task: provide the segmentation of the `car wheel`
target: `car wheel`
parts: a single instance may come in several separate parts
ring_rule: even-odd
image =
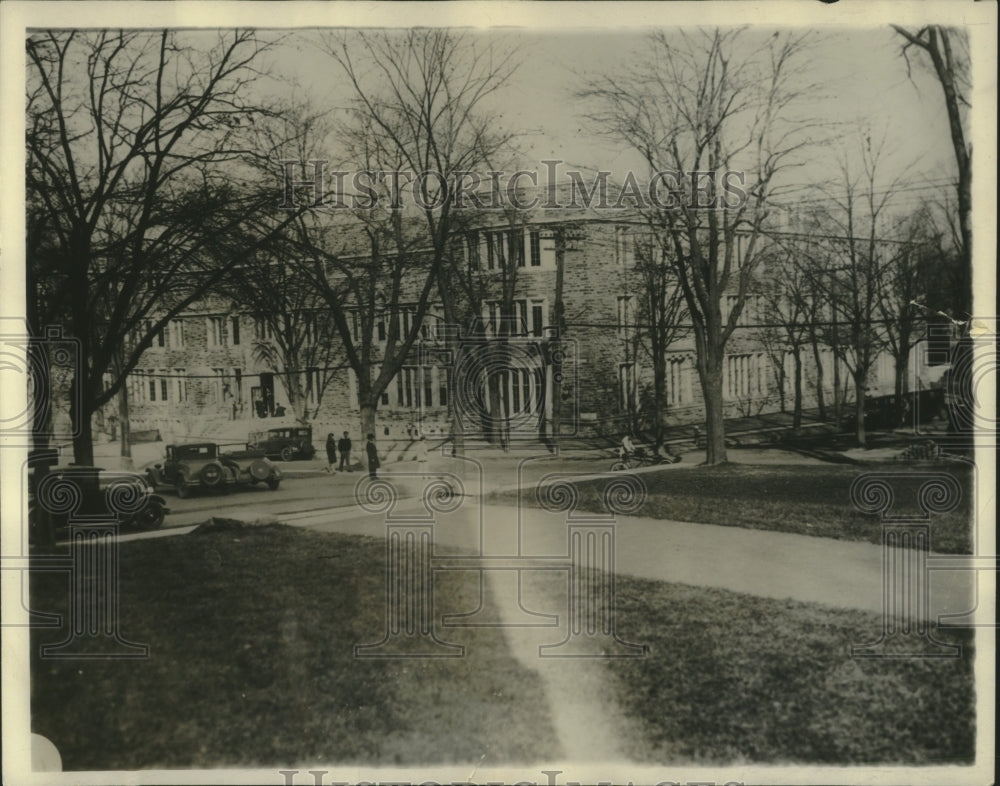
[[[273,478],[269,478],[266,482],[269,489],[273,491],[278,489],[280,484],[280,479]]]
[[[623,461],[617,461],[611,465],[611,471],[616,472],[629,470],[630,468],[629,464]]]
[[[249,468],[249,472],[254,482],[265,480],[271,475],[271,467],[266,460],[256,459],[251,464]]]
[[[288,462],[292,461],[295,455],[295,449],[291,446],[286,446],[281,449],[280,453],[280,457],[282,461]]]
[[[200,479],[203,485],[214,488],[220,485],[223,480],[223,468],[217,464],[207,464],[202,470],[200,474]]]
[[[177,496],[181,499],[186,499],[190,496],[191,488],[184,477],[179,477],[176,483],[176,490]]]
[[[165,512],[163,506],[158,502],[154,500],[150,500],[144,508],[137,515],[135,519],[135,524],[138,529],[143,530],[154,530],[158,529],[163,525],[165,518]]]

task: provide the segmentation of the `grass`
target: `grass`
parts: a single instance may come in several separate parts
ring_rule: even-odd
[[[935,638],[964,646],[959,659],[851,659],[849,646],[874,641],[882,627],[880,617],[861,612],[832,610],[812,605],[757,598],[724,591],[618,577],[617,582],[617,627],[625,640],[651,645],[651,654],[643,659],[602,661],[614,684],[623,711],[637,721],[641,735],[630,754],[642,762],[677,763],[946,764],[969,764],[975,759],[973,657],[971,632],[935,633]]]
[[[891,481],[896,502],[891,514],[919,512],[916,503],[922,472],[949,472],[960,482],[964,496],[955,511],[930,515],[931,549],[943,553],[971,554],[974,471],[969,465],[956,463],[928,468],[893,464],[859,467],[843,465],[799,466],[732,464],[711,467],[680,467],[641,475],[649,496],[635,515],[655,518],[794,533],[841,539],[880,543],[882,536],[879,517],[861,512],[851,503],[850,486],[860,474],[876,472],[905,473]],[[602,492],[608,480],[590,480],[577,483],[580,494],[579,506],[584,510],[605,512]],[[497,494],[495,501],[517,503],[516,491]],[[534,494],[526,494],[521,504],[538,505]]]
[[[547,758],[558,748],[538,677],[512,659],[499,629],[449,630],[445,639],[466,645],[466,657],[451,659],[354,659],[353,645],[378,641],[384,630],[384,540],[313,532],[277,525],[250,527],[233,522],[184,536],[120,543],[121,631],[126,640],[150,644],[148,660],[41,660],[37,644],[62,640],[61,632],[34,630],[31,685],[32,729],[54,741],[68,770],[292,765],[314,761],[370,764],[459,763],[520,761]],[[437,612],[474,609],[478,593],[475,575],[455,573],[438,582],[435,598]],[[66,612],[66,575],[40,573],[32,576],[32,606],[40,610]]]

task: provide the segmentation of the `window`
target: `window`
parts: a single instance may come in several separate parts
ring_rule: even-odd
[[[433,404],[433,382],[431,368],[426,366],[419,369],[422,377],[423,397],[424,406],[430,408]]]
[[[419,367],[404,366],[398,378],[398,389],[401,394],[400,404],[407,408],[420,407],[421,398],[421,390],[419,384]]]
[[[531,267],[541,267],[541,236],[539,231],[533,230],[529,232],[529,254]]]
[[[305,373],[305,391],[306,399],[309,404],[314,406],[318,404],[320,388],[320,372],[318,368],[314,367],[309,367]],[[237,377],[237,385],[239,388],[239,377]]]
[[[508,258],[515,263],[517,267],[525,267],[525,257],[523,239],[523,231],[519,230],[513,230],[508,233]]]
[[[177,402],[183,402],[187,400],[186,370],[183,368],[173,368],[175,394]]]
[[[615,227],[615,260],[616,264],[623,265],[631,264],[633,259],[629,227]]]
[[[637,404],[637,390],[635,382],[635,363],[624,363],[619,365],[619,404],[621,411],[626,412],[632,411],[633,407]]]
[[[160,390],[160,400],[164,402],[168,401],[168,391],[169,381],[167,377],[168,371],[165,369],[161,369],[160,372],[159,384]]]
[[[516,336],[526,336],[530,335],[539,337],[543,335],[547,310],[545,299],[517,299],[512,302],[513,313],[511,317],[506,317],[507,335]],[[505,319],[502,315],[500,301],[487,301],[484,305],[483,317],[487,336],[498,336],[501,331],[501,325],[505,323]]]
[[[727,356],[725,369],[726,379],[726,390],[729,398],[744,398],[761,394],[766,391],[765,371],[766,365],[764,354],[741,354]]]
[[[479,242],[479,237],[477,232],[473,231],[466,234],[465,252],[467,265],[472,269],[478,269],[480,265]]]
[[[225,317],[209,317],[207,320],[207,347],[220,347],[224,345],[225,322]]]
[[[448,395],[451,369],[446,367],[438,369],[438,381],[439,405],[443,407],[448,406]]]
[[[617,318],[618,334],[620,338],[627,338],[627,328],[632,324],[633,296],[619,296],[617,299]]]
[[[185,346],[184,335],[184,321],[180,319],[175,319],[170,321],[168,326],[169,338],[169,345],[173,348],[182,348]]]
[[[212,393],[214,403],[219,404],[224,403],[226,398],[230,396],[231,394],[227,371],[223,368],[213,368],[212,371],[214,377],[212,381]]]
[[[667,362],[667,378],[666,403],[670,406],[680,406],[690,402],[691,397],[690,384],[690,367],[684,358],[670,358]]]
[[[148,388],[148,396],[147,400],[150,402],[156,402],[157,398],[157,388],[156,379],[150,375],[147,380]]]
[[[319,335],[318,318],[316,312],[305,312],[302,316],[302,320],[305,343],[308,346],[313,346],[319,343]]]
[[[496,258],[494,246],[494,233],[485,232],[483,234],[486,247],[487,268],[492,271],[496,266]]]
[[[240,324],[238,315],[231,317],[231,330],[230,335],[231,343],[234,347],[240,345]]]
[[[544,319],[544,305],[536,301],[532,301],[531,320],[531,334],[536,337],[540,337],[543,335]]]
[[[146,319],[143,324],[143,330],[145,334],[154,333],[151,342],[151,348],[162,348],[166,346],[165,333],[163,329],[160,330],[153,333],[153,326],[154,326],[153,320]]]
[[[254,338],[259,341],[266,341],[272,339],[273,333],[271,325],[266,319],[257,317],[254,321]]]

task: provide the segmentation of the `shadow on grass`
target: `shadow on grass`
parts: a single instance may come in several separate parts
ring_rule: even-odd
[[[806,604],[758,598],[720,590],[688,587],[618,576],[617,581],[617,628],[627,639],[650,643],[652,653],[643,660],[603,660],[625,712],[637,719],[641,731],[630,754],[638,761],[679,764],[768,763],[855,764],[968,764],[974,760],[975,727],[972,637],[968,631],[934,634],[938,639],[963,645],[961,659],[851,659],[849,646],[873,641],[882,627],[880,617],[860,612],[832,610]]]
[[[539,679],[512,658],[500,630],[476,629],[449,631],[447,639],[466,646],[466,657],[442,660],[373,660],[353,658],[354,644],[379,641],[385,628],[384,543],[381,539],[309,532],[280,525],[246,526],[229,522],[184,536],[120,544],[120,627],[125,638],[151,646],[148,660],[42,660],[38,645],[63,639],[62,631],[33,631],[31,674],[32,730],[53,740],[67,769],[199,768],[225,766],[292,766],[304,762],[403,764],[479,761],[485,753],[493,763],[557,757],[558,746]],[[439,583],[435,595],[437,613],[471,610],[479,602],[476,576],[458,573]],[[66,575],[40,573],[32,576],[32,607],[66,613]]]

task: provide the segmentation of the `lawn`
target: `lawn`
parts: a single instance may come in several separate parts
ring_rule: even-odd
[[[948,472],[958,480],[964,496],[955,511],[930,515],[931,549],[943,553],[972,554],[971,512],[973,508],[974,469],[958,462],[927,467],[896,464],[856,466],[832,464],[819,466],[756,465],[731,463],[715,467],[678,467],[640,475],[648,491],[647,501],[635,514],[655,518],[805,534],[823,537],[881,543],[882,534],[878,516],[863,513],[852,504],[850,490],[852,482],[862,473],[903,473],[890,482],[896,499],[892,514],[916,512],[917,491],[923,480],[919,473]],[[578,482],[581,509],[604,512],[603,492],[607,479]],[[503,492],[492,499],[499,502],[517,502],[517,492]],[[539,505],[534,493],[525,494],[521,504]]]
[[[849,646],[873,641],[882,627],[880,617],[856,611],[838,611],[807,604],[758,598],[725,591],[618,577],[616,586],[618,629],[625,640],[650,645],[651,652],[645,659],[601,661],[614,682],[623,711],[637,721],[641,733],[631,753],[637,761],[678,764],[771,763],[930,765],[971,763],[975,757],[973,658],[971,632],[935,633],[937,639],[963,645],[961,659],[851,659]]]
[[[538,677],[515,662],[500,630],[485,628],[448,631],[447,640],[466,645],[466,657],[450,659],[354,659],[353,645],[378,641],[384,632],[384,540],[310,532],[279,525],[247,526],[233,522],[178,537],[120,543],[122,635],[151,646],[148,660],[40,660],[37,644],[63,639],[59,632],[35,630],[32,662],[32,730],[53,740],[67,769],[198,768],[224,766],[290,766],[306,762],[402,764],[479,761],[484,754],[491,763],[550,758],[559,751]],[[474,574],[454,573],[437,583],[436,612],[475,609],[478,587]],[[41,573],[32,576],[32,606],[40,611],[66,611],[66,575]]]

